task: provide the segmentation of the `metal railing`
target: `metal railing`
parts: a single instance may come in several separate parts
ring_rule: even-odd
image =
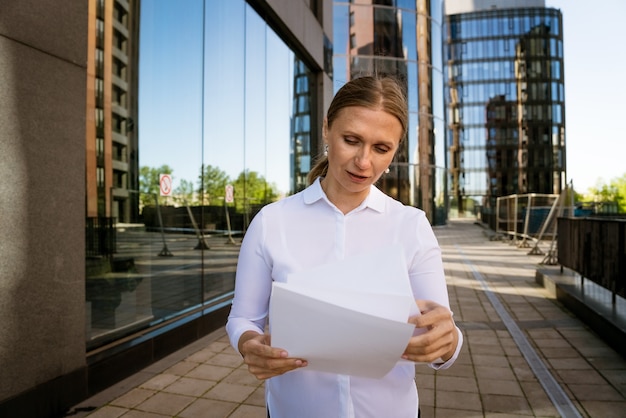
[[[626,219],[571,218],[558,218],[558,263],[580,274],[582,280],[587,279],[612,292],[613,305],[615,305],[616,296],[626,297]]]
[[[112,256],[116,251],[116,239],[115,218],[105,217],[86,217],[86,256],[91,257]]]
[[[532,247],[531,254],[541,255],[547,252],[539,248],[540,243],[550,245],[555,240],[557,231],[555,217],[568,213],[572,213],[570,205],[566,207],[564,202],[566,194],[540,194],[536,193],[513,195],[498,197],[496,203],[496,227],[495,231],[498,238],[508,238],[520,248],[528,248]]]

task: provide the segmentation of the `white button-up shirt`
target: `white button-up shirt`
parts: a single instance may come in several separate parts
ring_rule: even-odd
[[[372,252],[377,249],[399,244],[403,249],[413,293],[416,299],[431,300],[449,308],[449,303],[442,262],[440,248],[424,212],[416,208],[403,205],[372,186],[369,195],[361,205],[345,215],[327,199],[318,180],[302,192],[266,206],[253,218],[242,243],[236,274],[235,295],[226,328],[232,345],[237,350],[239,339],[244,332],[252,330],[263,334],[266,325],[272,281],[285,282],[289,274],[337,261],[349,256]],[[418,409],[418,396],[414,380],[416,367],[409,363],[398,363],[382,380],[310,371],[303,368],[266,380],[266,402],[272,418],[323,418],[373,417],[416,418]],[[462,334],[457,330],[459,337],[458,347],[453,357],[445,363],[430,366],[439,369],[448,367],[455,361],[462,343]]]

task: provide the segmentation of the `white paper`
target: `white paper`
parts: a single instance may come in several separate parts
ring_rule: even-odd
[[[335,263],[328,264],[309,270],[289,275],[287,279],[288,284],[313,286],[330,290],[336,290],[342,297],[346,291],[356,290],[376,294],[393,294],[405,296],[410,307],[410,316],[419,315],[419,310],[415,302],[409,280],[406,262],[404,256],[403,249],[399,246],[390,246],[373,253],[350,257]],[[376,306],[367,306],[364,310],[369,311],[376,309]],[[347,298],[342,301],[342,305],[349,304],[351,300]]]
[[[415,330],[413,325],[407,323],[409,316],[419,313],[411,289],[402,250],[394,247],[370,255],[347,258],[343,261],[289,276],[287,283],[274,283],[270,303],[270,330],[272,337],[272,346],[286,349],[290,356],[308,360],[307,369],[342,374],[379,378],[388,373],[398,362]]]

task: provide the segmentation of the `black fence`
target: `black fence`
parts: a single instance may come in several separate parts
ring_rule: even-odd
[[[116,239],[115,218],[99,217],[86,217],[86,256],[91,257],[112,256],[116,251]]]
[[[588,279],[622,297],[626,297],[626,219],[569,218],[558,218],[558,261],[561,265],[577,272],[584,278]]]
[[[249,222],[260,209],[263,205],[250,205],[248,216],[240,212],[237,212],[235,208],[230,206],[227,208],[229,218],[227,222],[225,207],[219,206],[191,206],[188,210],[187,207],[160,206],[159,208],[164,228],[187,229],[189,233],[194,233],[192,219],[189,214],[190,210],[199,229],[204,232],[219,231],[227,230],[229,221],[232,231],[245,231]],[[152,231],[158,230],[160,226],[157,209],[155,206],[147,206],[143,208],[142,217],[147,231]]]

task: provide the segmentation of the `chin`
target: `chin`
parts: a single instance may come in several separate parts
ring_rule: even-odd
[[[368,189],[373,184],[370,179],[368,179],[361,182],[357,182],[351,181],[344,187],[348,190],[352,192],[361,192]]]

